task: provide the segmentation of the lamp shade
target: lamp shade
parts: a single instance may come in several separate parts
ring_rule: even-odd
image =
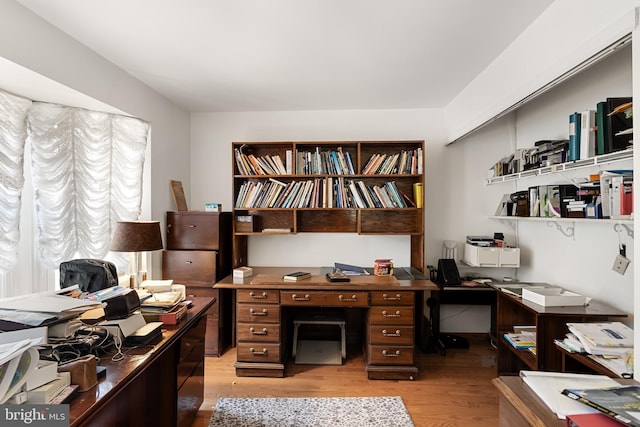
[[[116,223],[115,231],[112,240],[111,247],[111,251],[120,252],[138,252],[159,250],[163,249],[163,245],[160,224],[158,221],[124,221]]]

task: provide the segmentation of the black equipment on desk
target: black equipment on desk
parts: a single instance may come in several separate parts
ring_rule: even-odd
[[[63,288],[75,285],[79,286],[80,291],[85,292],[93,292],[118,285],[118,277],[116,267],[114,264],[108,261],[97,259],[76,259],[74,260],[62,262],[59,267],[60,273],[60,287]]]
[[[437,271],[436,284],[441,287],[444,286],[451,286],[460,285],[461,281],[459,273],[454,259],[438,259],[438,267]]]

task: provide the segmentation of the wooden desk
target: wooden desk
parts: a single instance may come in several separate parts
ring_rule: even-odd
[[[567,323],[602,322],[617,318],[622,318],[628,315],[622,311],[592,299],[587,306],[554,306],[544,307],[497,289],[497,344],[498,348],[497,359],[497,369],[498,375],[517,375],[520,370],[542,370],[558,372],[562,370],[562,354],[556,350],[554,339],[563,339],[568,332]],[[534,325],[536,329],[536,342],[537,354],[515,348],[503,337],[504,333],[513,332],[513,325]]]
[[[104,426],[147,425],[172,427],[177,426],[189,427],[203,400],[204,386],[204,352],[206,325],[206,312],[214,302],[213,298],[195,297],[193,301],[193,306],[188,312],[186,319],[174,326],[163,325],[161,341],[155,344],[138,348],[122,347],[126,357],[117,363],[111,360],[111,354],[101,356],[100,365],[106,366],[106,378],[101,379],[97,386],[76,396],[70,404],[70,426],[88,426],[95,427]]]
[[[336,307],[362,310],[364,314],[364,331],[358,335],[364,338],[365,363],[368,379],[415,379],[418,371],[414,361],[417,340],[422,336],[424,291],[437,291],[438,287],[428,280],[398,280],[391,276],[352,276],[350,282],[329,282],[320,272],[320,268],[290,267],[255,267],[253,276],[235,280],[230,276],[217,283],[214,288],[230,288],[236,291],[236,318],[237,350],[236,376],[256,376],[283,377],[286,359],[290,352],[289,332],[292,322],[288,315],[294,308],[319,307]],[[311,278],[296,282],[284,282],[281,276],[294,271],[307,271],[313,274]]]
[[[565,427],[566,423],[565,420],[559,419],[546,405],[526,384],[519,376],[501,376],[492,380],[499,393],[499,427],[511,427],[515,426],[524,427]],[[627,380],[621,379],[617,381],[623,384],[634,384],[633,380]]]

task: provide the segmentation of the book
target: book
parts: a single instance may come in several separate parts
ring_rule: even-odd
[[[536,340],[535,333],[529,333],[505,333],[504,337],[514,348],[521,349],[526,349],[536,347]]]
[[[611,322],[568,323],[566,327],[579,338],[586,340],[591,346],[606,347],[633,347],[634,342],[633,335],[633,330],[629,327],[621,322]]]
[[[284,281],[298,281],[310,278],[311,274],[307,272],[297,271],[299,272],[294,272],[284,275],[283,278]]]
[[[188,306],[186,303],[179,303],[167,311],[161,310],[152,309],[152,310],[141,309],[141,312],[146,322],[162,322],[163,324],[172,325],[178,324],[187,314]]]
[[[621,423],[601,413],[593,413],[589,414],[577,414],[567,415],[566,420],[566,427],[620,427]]]
[[[32,390],[27,392],[27,399],[29,403],[38,404],[48,404],[61,392],[71,384],[71,372],[59,372],[56,379]]]
[[[634,385],[620,386],[601,388],[566,388],[562,390],[562,394],[568,397],[584,404],[626,425],[640,427],[640,386]]]

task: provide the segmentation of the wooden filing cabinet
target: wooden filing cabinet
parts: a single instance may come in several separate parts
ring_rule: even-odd
[[[415,350],[415,310],[415,293],[403,291],[372,291],[368,317],[367,338],[367,370],[369,379],[415,379],[417,372],[414,362]]]
[[[237,356],[236,371],[239,376],[259,376],[282,377],[284,373],[283,357],[284,353],[284,347],[281,337],[283,333],[280,303],[280,293],[276,290],[248,290],[237,290]]]
[[[185,284],[187,297],[203,296],[216,298],[216,302],[207,313],[207,328],[205,350],[206,356],[219,356],[231,345],[232,329],[232,293],[228,290],[212,288],[214,284],[231,273],[232,247],[232,233],[231,212],[224,212],[178,211],[180,212],[167,212],[166,223],[166,249],[162,255],[162,275],[164,279],[172,279],[176,284]]]

